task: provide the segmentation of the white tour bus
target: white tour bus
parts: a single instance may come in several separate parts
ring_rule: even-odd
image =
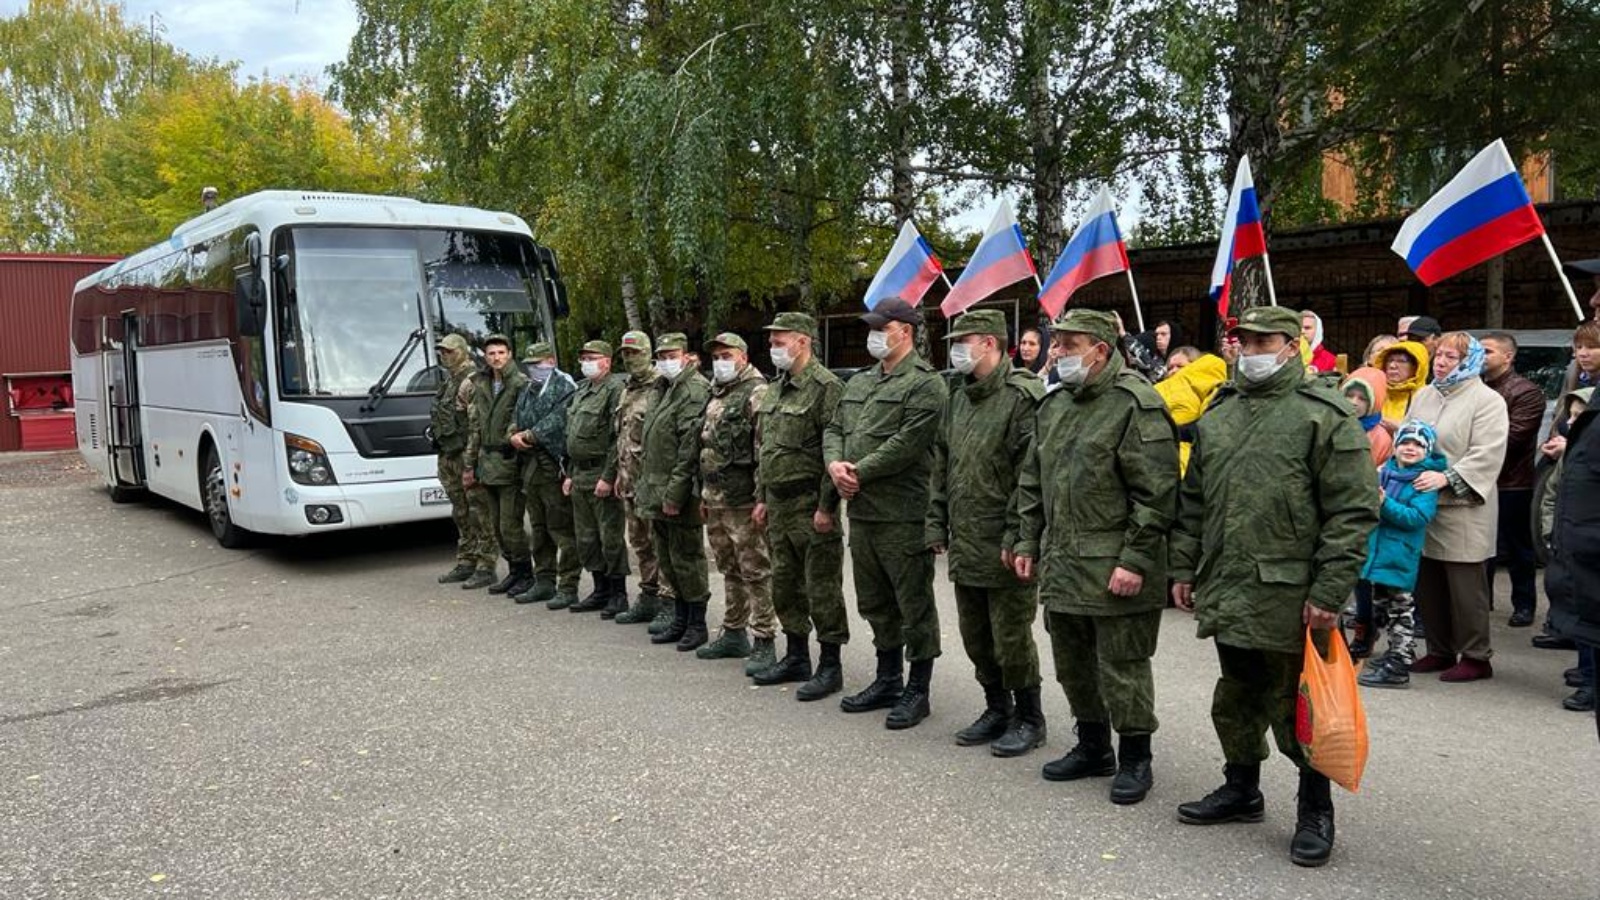
[[[553,253],[535,242],[527,223],[514,215],[379,196],[268,190],[227,203],[178,227],[169,240],[80,281],[74,292],[71,333],[77,438],[83,455],[119,503],[149,491],[205,512],[220,543],[237,547],[252,533],[288,535],[398,523],[449,515],[427,429],[433,396],[442,374],[433,354],[437,338],[459,333],[476,347],[491,332],[509,335],[519,354],[530,342],[555,339],[554,320],[566,314],[566,296]]]

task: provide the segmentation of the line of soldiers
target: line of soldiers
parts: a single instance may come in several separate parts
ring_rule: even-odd
[[[781,312],[767,328],[776,377],[769,382],[750,363],[745,340],[726,332],[706,342],[712,380],[684,334],[624,334],[619,353],[627,374],[611,376],[612,345],[592,340],[581,348],[581,384],[558,370],[548,344],[528,349],[525,373],[510,364],[510,341],[497,335],[484,342],[489,373],[475,376],[466,343],[454,335],[439,342],[440,361],[452,370],[435,403],[433,429],[459,532],[458,565],[439,579],[625,623],[648,623],[651,640],[706,659],[742,659],[755,685],[798,684],[797,700],[810,702],[844,691],[840,648],[850,639],[842,583],[846,515],[857,610],[870,626],[878,664],[872,682],[839,702],[846,713],[887,709],[886,728],[911,729],[929,716],[933,663],[941,654],[934,557],[947,554],[962,640],[986,706],[954,739],[1005,758],[1024,755],[1047,741],[1034,615],[1042,604],[1057,676],[1075,717],[1076,745],[1041,772],[1050,781],[1109,777],[1112,803],[1137,804],[1153,789],[1151,737],[1158,727],[1151,663],[1167,598],[1196,613],[1202,637],[1216,637],[1221,670],[1211,714],[1227,760],[1224,786],[1178,811],[1189,825],[1261,820],[1265,806],[1258,786],[1268,730],[1301,773],[1293,862],[1323,865],[1335,840],[1329,780],[1312,769],[1295,735],[1295,695],[1307,628],[1328,629],[1358,574],[1378,504],[1364,433],[1335,389],[1309,379],[1296,363],[1299,316],[1273,307],[1246,311],[1237,327],[1246,360],[1197,426],[1187,477],[1180,486],[1176,428],[1151,384],[1124,364],[1113,315],[1075,308],[1055,323],[1050,354],[1062,388],[1048,393],[1036,374],[1009,365],[1006,321],[998,311],[968,312],[947,336],[958,383],[948,383],[915,349],[921,310],[892,298],[862,316],[875,365],[844,384],[815,357],[816,321],[803,313]],[[709,637],[707,537],[727,588],[721,634]],[[628,547],[639,560],[639,597],[629,605]],[[590,571],[595,593],[576,601],[579,568]],[[496,550],[511,571],[494,583]]]

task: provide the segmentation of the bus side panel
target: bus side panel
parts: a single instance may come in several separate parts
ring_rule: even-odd
[[[79,451],[88,467],[98,475],[104,483],[110,483],[109,462],[106,449],[106,427],[102,406],[105,395],[103,381],[103,358],[97,353],[81,355],[74,353],[72,360],[72,377],[75,411],[75,427]]]
[[[200,493],[202,436],[208,431],[212,432],[226,471],[230,465],[227,436],[239,427],[243,405],[228,343],[222,341],[204,343],[143,348],[138,355],[146,469],[150,490],[195,509],[202,509]]]
[[[282,488],[289,484],[281,433],[254,419],[246,420],[236,417],[228,421],[216,437],[231,484],[230,497],[230,514],[240,527],[263,534],[296,533],[285,527],[285,519],[292,523],[297,510],[287,507]],[[237,473],[238,481],[232,480]]]

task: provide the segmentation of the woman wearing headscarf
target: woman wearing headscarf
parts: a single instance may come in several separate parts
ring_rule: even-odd
[[[1498,499],[1496,489],[1509,435],[1509,418],[1504,399],[1481,381],[1484,351],[1476,339],[1461,331],[1441,335],[1432,366],[1435,381],[1418,391],[1410,403],[1409,417],[1433,426],[1448,467],[1444,472],[1425,472],[1416,476],[1418,490],[1439,492],[1438,514],[1427,533],[1415,595],[1427,633],[1428,655],[1412,665],[1413,673],[1438,672],[1444,682],[1467,682],[1492,677],[1489,617],[1490,591],[1484,562],[1496,553]]]
[[[1337,357],[1324,346],[1324,325],[1319,315],[1310,309],[1302,311],[1302,335],[1310,349],[1310,367],[1321,374],[1335,371],[1337,367]]]

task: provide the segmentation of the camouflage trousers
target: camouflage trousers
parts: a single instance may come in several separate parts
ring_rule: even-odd
[[[639,517],[634,497],[623,497],[623,505],[627,544],[632,550],[638,562],[640,591],[647,595],[654,594],[664,598],[675,597],[670,582],[662,574],[654,545],[652,522]]]
[[[1062,685],[1075,719],[1081,722],[1107,723],[1120,735],[1144,735],[1153,733],[1159,725],[1154,711],[1154,689],[1151,659],[1156,649],[1162,612],[1154,610],[1119,616],[1107,616],[1046,612],[1046,627],[1050,635],[1057,680]]]
[[[874,647],[885,652],[904,647],[909,661],[932,660],[940,655],[940,632],[933,586],[934,564],[932,551],[925,546],[922,522],[885,522],[850,519],[849,543],[858,611],[872,628]]]
[[[438,477],[451,503],[452,516],[458,532],[456,561],[460,564],[492,571],[496,568],[498,555],[493,526],[485,490],[482,486],[467,490],[462,481],[465,469],[461,455],[443,455],[438,456]]]
[[[605,498],[596,497],[593,490],[598,477],[592,472],[580,472],[573,475],[571,501],[578,558],[582,567],[592,573],[617,577],[629,575],[628,552],[624,536],[624,511],[622,502],[615,494]]]
[[[529,463],[524,466],[524,500],[528,522],[531,526],[530,552],[538,578],[555,581],[558,591],[571,594],[577,593],[581,571],[575,542],[571,502],[561,491],[563,477],[558,467],[548,462]]]
[[[1218,642],[1216,647],[1222,671],[1215,688],[1211,713],[1214,728],[1219,738],[1227,763],[1254,764],[1264,761],[1271,754],[1264,735],[1270,730],[1280,751],[1304,771],[1310,766],[1296,736],[1296,707],[1304,651],[1288,653],[1236,647]],[[1320,632],[1317,647],[1325,653],[1327,632]]]
[[[965,650],[975,669],[976,679],[981,685],[1013,691],[1040,686],[1041,681],[1039,658],[1033,635],[1033,627],[1038,605],[1035,586],[1022,584],[997,588],[975,587],[956,584],[954,588],[959,626]]]
[[[826,534],[815,531],[813,516],[817,506],[816,494],[807,494],[798,498],[774,501],[768,505],[767,536],[772,558],[772,596],[775,612],[786,634],[809,635],[814,624],[819,642],[842,644],[849,641],[848,615],[842,589],[843,551],[843,520],[836,514],[834,529]]]
[[[709,602],[708,566],[705,551],[704,528],[698,517],[698,510],[691,503],[691,508],[683,510],[677,517],[651,519],[651,535],[659,567],[659,572],[665,582],[671,584],[674,598],[699,605]]]
[[[776,623],[772,599],[772,574],[766,533],[750,520],[751,507],[707,507],[705,508],[707,536],[718,568],[724,578],[725,608],[723,628],[731,630],[749,628],[754,637],[771,639],[774,635]]]
[[[510,563],[526,562],[530,557],[528,539],[524,524],[525,512],[525,500],[521,483],[505,485],[484,485],[483,489],[496,543],[502,556]]]

